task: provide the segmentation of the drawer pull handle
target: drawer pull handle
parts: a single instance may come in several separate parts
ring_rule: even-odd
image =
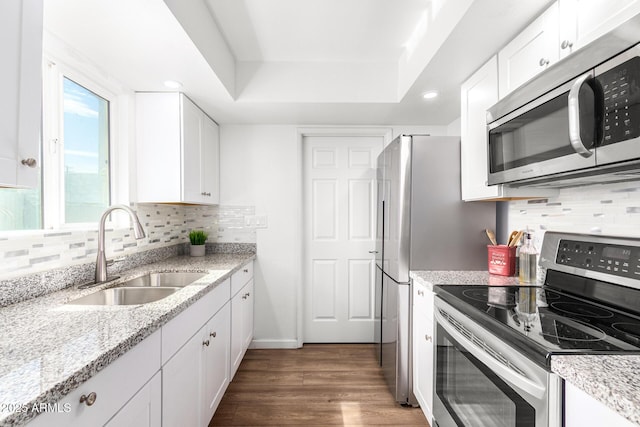
[[[248,273],[250,271],[247,269],[243,269],[244,274],[245,273]]]
[[[209,336],[214,338],[218,335],[217,334],[215,331],[211,333],[210,332]]]
[[[425,335],[425,340],[429,342],[433,341],[432,340],[432,336],[428,335]]]
[[[243,295],[242,298],[243,299],[247,299],[250,295],[250,293],[247,293]]]
[[[539,61],[539,65],[542,67],[547,66],[550,62],[549,60],[543,57]]]
[[[204,346],[208,346],[210,345],[210,341],[208,340],[204,341],[203,340],[203,344]]]
[[[95,392],[91,392],[88,396],[83,394],[80,398],[80,403],[84,403],[88,406],[92,406],[95,402],[97,398],[97,394]]]
[[[417,292],[419,296],[424,296],[424,292],[420,290],[417,291]]]

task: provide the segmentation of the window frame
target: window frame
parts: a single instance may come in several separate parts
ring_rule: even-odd
[[[100,74],[92,73],[90,78],[87,73],[69,65],[63,61],[45,53],[43,69],[43,127],[42,150],[42,204],[43,230],[84,230],[97,228],[100,218],[95,218],[95,221],[76,223],[65,223],[64,162],[63,148],[64,143],[64,78],[68,79],[101,97],[109,103],[109,148],[109,199],[111,204],[118,200],[116,176],[120,160],[118,154],[119,97],[106,79],[100,79]],[[113,227],[123,225],[119,222],[109,222],[108,226]]]

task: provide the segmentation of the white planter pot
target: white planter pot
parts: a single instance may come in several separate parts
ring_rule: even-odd
[[[190,255],[196,257],[200,256],[204,256],[206,251],[206,245],[191,245],[190,248]]]

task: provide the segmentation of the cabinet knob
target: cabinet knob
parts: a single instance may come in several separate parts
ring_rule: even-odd
[[[572,42],[568,40],[563,40],[561,44],[561,49],[563,49],[563,50],[568,48],[571,49],[573,45],[573,43]]]
[[[216,331],[215,331],[211,333],[210,332],[209,336],[215,338],[217,335]]]
[[[539,60],[539,64],[542,68],[543,67],[549,64],[550,61],[544,57]]]
[[[94,392],[92,392],[87,395],[83,394],[80,398],[80,403],[84,403],[88,406],[92,406],[95,402],[97,398],[97,394]]]
[[[250,271],[247,269],[243,269],[244,274],[245,273],[248,273]]]
[[[433,341],[432,340],[432,336],[428,335],[425,335],[425,340],[429,342]]]
[[[20,162],[24,165],[29,167],[30,168],[35,168],[37,164],[37,163],[36,159],[32,158],[26,158],[28,159],[24,159]]]
[[[424,296],[424,292],[422,290],[418,290],[417,293],[419,296]]]
[[[210,341],[208,340],[204,341],[203,342],[203,346],[208,346],[210,345]]]

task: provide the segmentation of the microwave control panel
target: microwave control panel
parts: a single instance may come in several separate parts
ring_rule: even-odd
[[[604,97],[604,124],[602,145],[608,145],[635,138],[640,136],[640,57],[635,57],[596,77],[602,88]]]
[[[569,266],[589,270],[596,271],[618,276],[640,279],[640,247],[617,245],[579,241],[567,240],[561,239],[559,243],[556,259],[556,264]]]

